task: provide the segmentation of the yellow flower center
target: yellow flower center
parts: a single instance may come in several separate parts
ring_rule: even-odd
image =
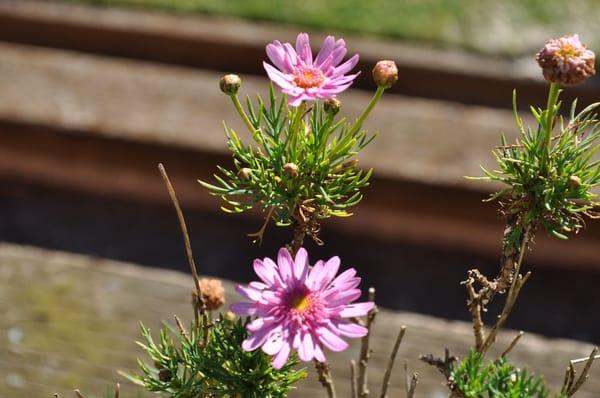
[[[311,88],[321,86],[325,78],[322,72],[316,68],[302,67],[295,71],[294,75],[294,82],[298,87],[305,88]]]
[[[303,312],[307,310],[310,305],[310,298],[306,295],[303,295],[296,297],[293,299],[291,304],[294,309],[300,312]]]
[[[579,56],[580,55],[580,51],[576,48],[573,46],[569,44],[565,44],[560,47],[560,49],[556,52],[556,56],[564,59],[568,59]]]

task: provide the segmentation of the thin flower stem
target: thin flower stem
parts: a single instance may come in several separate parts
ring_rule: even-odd
[[[254,136],[257,132],[257,131],[252,124],[248,116],[242,106],[237,95],[238,94],[235,94],[230,96],[231,99],[236,109],[250,133]]]
[[[551,83],[549,91],[547,104],[545,125],[546,127],[545,136],[543,137],[544,141],[545,154],[546,154],[545,158],[547,161],[550,154],[552,130],[553,130],[554,119],[556,115],[556,106],[557,102],[560,92],[560,85],[557,83]]]
[[[371,99],[365,110],[364,110],[350,130],[350,134],[353,134],[357,132],[361,129],[363,124],[368,117],[374,107],[380,100],[385,90],[385,88],[378,86],[377,90]]]

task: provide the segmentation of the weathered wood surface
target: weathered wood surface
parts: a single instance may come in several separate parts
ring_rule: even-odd
[[[69,397],[71,387],[76,386],[87,392],[88,397],[98,397],[116,381],[121,381],[125,397],[132,397],[138,390],[116,374],[116,370],[132,371],[141,352],[134,342],[138,336],[138,319],[157,331],[161,321],[172,319],[173,313],[186,317],[190,312],[189,298],[191,281],[188,275],[89,257],[3,243],[0,247],[0,382],[0,397],[49,397],[57,391],[64,397]],[[399,352],[399,361],[393,376],[389,397],[404,397],[402,363],[407,360],[410,369],[421,374],[417,397],[444,397],[446,391],[440,375],[416,359],[420,353],[441,353],[445,347],[462,356],[472,340],[470,325],[463,322],[452,322],[411,313],[394,313],[383,310],[379,315],[374,329],[372,362],[370,370],[373,396],[378,396],[379,386],[387,356],[399,327],[404,323],[409,329]],[[569,359],[585,356],[591,348],[588,344],[526,334],[511,355],[515,362],[545,376],[554,388],[562,382],[563,371]],[[357,354],[356,343],[347,352],[331,356],[340,397],[348,397],[349,359]],[[578,396],[583,398],[600,396],[600,367],[595,366],[589,381]],[[325,395],[311,375],[291,397],[317,397]],[[501,333],[496,353],[507,346],[515,331]],[[236,300],[231,283],[226,282],[228,302]]]
[[[15,178],[35,184],[64,187],[103,195],[110,194],[140,201],[165,201],[164,188],[155,168],[156,162],[164,162],[177,181],[179,195],[186,206],[201,207],[214,212],[216,201],[197,187],[196,178],[211,179],[217,163],[229,162],[222,127],[223,120],[243,133],[244,129],[228,100],[217,88],[219,73],[35,47],[0,43],[0,178]],[[375,168],[375,179],[351,224],[343,221],[337,224],[357,234],[371,233],[383,237],[452,248],[463,247],[475,252],[497,255],[502,226],[492,206],[480,203],[492,187],[488,184],[464,180],[464,175],[479,175],[479,165],[494,166],[490,150],[498,142],[500,130],[513,138],[515,133],[513,116],[510,111],[389,95],[385,95],[367,123],[367,128],[380,134],[360,156],[361,166]],[[591,222],[586,232],[564,245],[540,235],[531,259],[543,265],[598,267],[599,230]],[[350,90],[341,96],[344,114],[352,119],[369,100],[369,94],[359,90]],[[267,79],[243,76],[242,95],[253,95],[266,89]]]
[[[47,1],[3,0],[0,4],[0,40],[165,63],[208,69],[228,71],[235,65],[235,71],[263,75],[262,63],[254,61],[264,57],[264,45],[275,38],[294,41],[298,31],[297,27],[271,23],[258,23],[227,18],[219,18],[197,15],[176,15],[142,10],[55,3]],[[491,33],[488,26],[473,35],[481,45],[477,54],[456,50],[445,50],[374,37],[344,34],[351,51],[360,53],[361,57],[358,67],[363,72],[353,86],[371,90],[370,69],[378,59],[396,59],[401,69],[398,84],[390,91],[406,95],[504,108],[513,89],[517,88],[523,101],[520,105],[525,110],[531,102],[540,105],[544,103],[547,87],[532,56],[549,34],[543,30],[529,31],[525,35],[504,29],[501,34]],[[597,83],[589,82],[584,85],[568,89],[565,95],[571,98],[578,96],[581,103],[593,102],[597,97]],[[494,53],[497,45],[510,45],[513,51],[517,45],[524,45],[526,57],[513,59],[481,55]],[[336,32],[313,32],[313,37],[322,37]],[[591,38],[594,33],[579,31],[585,37]]]

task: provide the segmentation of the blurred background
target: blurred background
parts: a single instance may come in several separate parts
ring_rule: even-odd
[[[236,281],[252,279],[251,259],[273,254],[290,239],[290,232],[270,226],[260,248],[246,236],[262,226],[260,214],[230,215],[219,212],[219,204],[195,180],[210,180],[218,164],[230,164],[221,121],[243,130],[232,107],[218,87],[218,77],[227,72],[241,74],[243,96],[264,92],[268,83],[262,67],[265,44],[273,40],[294,41],[298,31],[309,31],[315,51],[328,33],[344,37],[351,53],[359,53],[361,74],[352,89],[342,94],[343,114],[352,118],[365,106],[375,88],[369,73],[378,59],[395,59],[400,69],[399,83],[387,93],[366,126],[379,135],[359,159],[362,167],[375,169],[372,183],[352,218],[324,222],[322,247],[306,242],[313,259],[340,255],[344,265],[357,267],[366,286],[377,286],[378,302],[385,308],[453,320],[468,320],[464,291],[459,285],[469,268],[478,267],[491,276],[497,272],[503,223],[494,204],[482,202],[497,186],[463,178],[480,174],[479,164],[494,167],[490,150],[499,143],[501,132],[514,139],[516,131],[510,109],[512,90],[517,89],[518,105],[526,120],[529,105],[544,105],[547,87],[533,56],[547,38],[577,32],[593,50],[600,50],[599,1],[383,0],[273,1],[264,0],[81,0],[58,1],[0,0],[0,243],[0,312],[8,314],[0,324],[0,366],[10,366],[5,380],[0,379],[0,391],[23,391],[37,370],[20,357],[28,330],[43,322],[53,326],[58,340],[29,342],[28,363],[48,363],[45,346],[73,342],[67,349],[87,360],[95,338],[80,330],[75,338],[62,322],[62,312],[89,312],[81,303],[97,306],[106,299],[89,294],[94,284],[72,280],[43,261],[65,251],[87,256],[66,257],[62,263],[115,260],[168,270],[187,271],[179,228],[156,165],[164,162],[185,210],[200,273]],[[507,325],[512,328],[589,343],[600,342],[600,322],[596,317],[600,299],[600,223],[591,220],[581,234],[564,243],[539,234],[525,266],[535,271]],[[600,79],[596,78],[563,93],[566,103],[578,96],[580,107],[600,98]],[[78,368],[77,361],[64,366],[56,356],[54,368]],[[79,381],[63,375],[57,386]],[[128,321],[146,317],[138,311]]]

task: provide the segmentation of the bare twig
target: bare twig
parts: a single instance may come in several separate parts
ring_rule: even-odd
[[[389,387],[389,383],[391,375],[392,370],[394,365],[397,353],[401,343],[406,331],[406,326],[401,326],[401,327],[390,355],[384,376],[382,384],[382,389],[380,397],[385,398],[387,397],[387,391]]]
[[[178,328],[182,336],[188,341],[190,340],[190,337],[188,332],[181,321],[177,315],[174,315],[175,320]]]
[[[414,398],[415,393],[418,382],[418,373],[416,373],[416,372],[412,374],[412,377],[408,378],[408,371],[407,373],[407,398]]]
[[[351,379],[351,398],[358,398],[358,394],[357,377],[356,361],[351,359],[350,363]]]
[[[265,215],[265,220],[261,227],[257,232],[248,234],[248,238],[249,237],[257,238],[252,242],[260,244],[261,246],[266,229],[271,219],[271,217],[275,209],[275,207],[271,207],[267,212],[266,217]]]
[[[201,289],[195,261],[194,261],[192,249],[186,223],[174,189],[165,168],[162,163],[159,163],[158,168],[164,181],[171,199],[176,211],[180,226],[184,241],[185,249],[189,265],[194,281],[195,288],[197,293],[197,299],[194,300],[196,324],[200,325],[199,318],[201,316],[204,329],[203,344],[205,347],[208,342],[208,324],[209,324],[205,301]]]
[[[371,332],[371,328],[378,311],[376,306],[367,314],[366,327],[368,331],[361,341],[361,346],[359,360],[358,386],[359,390],[358,394],[360,398],[366,398],[369,394],[367,372],[369,359],[371,355],[370,342]],[[375,297],[375,288],[371,287],[368,292],[368,300],[374,303]]]
[[[482,308],[480,297],[475,291],[473,284],[475,280],[469,276],[469,279],[465,282],[465,286],[467,290],[468,295],[468,299],[467,304],[472,317],[473,330],[475,339],[475,346],[476,350],[480,350],[483,345],[484,337],[483,322],[481,314]]]
[[[77,397],[78,398],[85,398],[78,389],[75,389],[74,392]]]
[[[451,368],[452,364],[458,360],[457,356],[451,356],[448,348],[445,348],[444,358],[436,357],[432,354],[421,355],[420,360],[428,364],[437,368],[446,378],[448,380],[450,376]]]
[[[520,339],[524,334],[524,331],[520,331],[513,339],[510,344],[504,351],[501,355],[500,358],[507,356],[512,350],[516,345]]]
[[[327,362],[320,362],[315,359],[315,364],[318,376],[319,381],[326,390],[329,398],[336,398],[335,386],[330,372],[329,365]]]
[[[119,398],[120,396],[120,385],[118,382],[116,385],[115,391],[114,398]]]
[[[525,230],[519,250],[518,258],[511,273],[511,282],[504,306],[501,313],[498,317],[496,322],[485,339],[483,344],[479,350],[476,350],[481,354],[485,354],[489,348],[495,341],[498,332],[503,326],[511,312],[517,299],[521,289],[531,275],[531,271],[523,276],[520,273],[525,251],[529,240],[529,229]],[[502,270],[501,274],[505,274],[506,272]]]
[[[591,353],[585,362],[584,368],[582,369],[581,373],[577,379],[575,379],[576,373],[573,365],[576,361],[580,362],[582,360],[575,360],[570,362],[567,371],[561,392],[565,394],[569,397],[573,396],[581,387],[589,377],[589,372],[594,361],[597,357],[598,351],[598,347],[594,347]]]

